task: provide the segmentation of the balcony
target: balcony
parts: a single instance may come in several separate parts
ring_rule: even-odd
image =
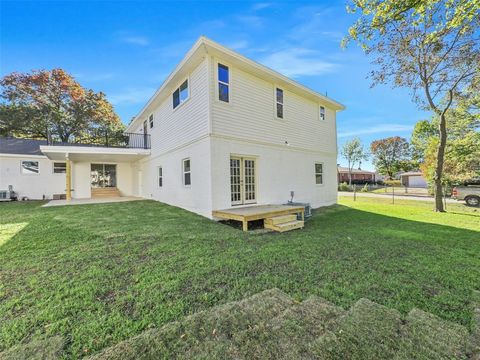
[[[89,138],[75,139],[74,141],[64,142],[53,139],[47,140],[45,145],[40,146],[41,152],[51,160],[60,161],[69,160],[81,162],[133,162],[150,155],[150,150],[151,146],[149,134],[131,133],[118,133],[111,136],[105,133],[100,136],[93,136]]]
[[[49,146],[84,147],[100,147],[113,148],[136,149],[151,149],[151,138],[150,134],[136,133],[128,133],[114,134],[104,133],[102,134],[98,134],[89,138],[77,139],[71,142],[64,142],[53,139],[50,137],[47,141],[46,145]]]

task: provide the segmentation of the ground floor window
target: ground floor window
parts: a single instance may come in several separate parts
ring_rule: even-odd
[[[315,163],[315,180],[317,185],[319,185],[323,184],[323,163]]]
[[[116,164],[91,164],[91,187],[95,188],[116,187],[117,183],[116,182]]]
[[[161,166],[159,167],[158,168],[158,186],[161,187],[163,186],[163,170]]]
[[[54,162],[53,165],[53,171],[55,174],[59,174],[66,173],[66,163],[64,162]]]
[[[39,162],[37,161],[22,161],[21,164],[21,173],[24,174],[39,174]]]
[[[184,186],[190,186],[191,184],[191,166],[190,159],[184,159],[183,161],[182,159],[183,175],[183,182]]]

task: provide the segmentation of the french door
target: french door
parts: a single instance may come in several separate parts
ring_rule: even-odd
[[[230,173],[231,195],[231,201],[232,205],[250,204],[256,202],[256,161],[254,158],[236,157],[232,156],[230,160]]]

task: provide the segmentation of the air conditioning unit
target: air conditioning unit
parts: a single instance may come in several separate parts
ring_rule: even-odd
[[[0,190],[0,201],[11,201],[11,198],[10,191],[6,190]]]
[[[284,205],[293,206],[303,206],[305,210],[304,211],[304,215],[305,219],[306,219],[312,216],[312,211],[311,207],[309,203],[305,203],[288,201],[289,202]],[[297,217],[299,221],[300,219],[300,215],[298,215]]]
[[[8,201],[17,200],[17,196],[16,192],[13,191],[13,188],[10,184],[8,190],[0,190],[0,201]]]

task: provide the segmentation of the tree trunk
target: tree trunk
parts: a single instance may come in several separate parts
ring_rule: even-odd
[[[442,197],[443,199],[443,191],[442,180],[444,160],[445,151],[447,138],[446,125],[446,120],[445,113],[442,113],[440,118],[439,131],[440,139],[437,151],[437,161],[435,171],[434,183],[435,191],[435,211],[440,212],[445,212]]]
[[[351,186],[352,177],[351,173],[352,169],[351,171],[351,165],[349,160],[348,164],[348,168],[349,172],[348,170],[349,178],[349,186]]]

